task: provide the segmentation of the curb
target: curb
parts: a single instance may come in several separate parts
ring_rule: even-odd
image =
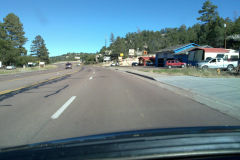
[[[139,76],[149,79],[155,81],[157,81],[155,78],[148,76],[136,73],[128,71],[125,71],[125,72]]]

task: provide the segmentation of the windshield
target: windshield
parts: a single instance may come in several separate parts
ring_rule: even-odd
[[[62,139],[123,131],[185,127],[214,126],[235,126],[240,125],[240,85],[239,66],[237,62],[240,56],[236,53],[240,46],[239,36],[240,32],[239,1],[235,0],[193,0],[169,0],[165,1],[149,0],[55,0],[43,0],[39,1],[29,0],[6,0],[1,2],[0,21],[0,148]],[[216,58],[224,55],[228,56],[228,61],[216,62]],[[205,60],[212,63],[199,64]]]
[[[223,58],[224,56],[224,54],[217,54],[216,58]]]

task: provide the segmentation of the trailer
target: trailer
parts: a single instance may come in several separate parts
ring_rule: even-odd
[[[239,52],[235,50],[229,49],[228,48],[229,52],[228,53],[218,54],[217,54],[216,58],[223,58],[224,60],[233,61],[238,61],[239,59]]]

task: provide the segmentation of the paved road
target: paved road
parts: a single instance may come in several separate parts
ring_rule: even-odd
[[[4,75],[6,74],[0,75],[0,95],[3,93],[8,92],[8,91],[27,86],[44,81],[55,77],[64,75],[70,73],[68,72],[73,72],[79,69],[81,67],[77,67],[75,63],[74,66],[72,70],[66,70],[65,68],[65,64],[63,63],[61,64],[57,64],[57,68],[53,69],[38,71],[29,72],[12,74]]]
[[[52,69],[44,70],[24,72],[21,73],[21,72],[14,74],[1,74],[0,77],[0,82],[5,81],[11,81],[22,80],[24,79],[33,77],[39,75],[45,75],[53,73],[62,72],[63,72],[65,68],[65,64],[67,63],[63,62],[61,63],[55,63],[54,65],[58,66],[57,67]],[[70,62],[73,64],[73,68],[78,68],[75,66],[79,63],[77,62]]]
[[[181,89],[180,94],[182,94],[182,89],[188,92],[190,97],[199,102],[209,106],[212,108],[220,111],[236,118],[240,120],[240,85],[239,87],[240,82],[240,78],[209,78],[189,76],[176,76],[163,74],[159,74],[150,72],[145,72],[138,70],[141,67],[109,67],[109,69],[117,69],[124,72],[131,72],[131,73],[150,77],[157,81],[161,82],[161,86],[167,88],[176,92],[176,88]]]
[[[30,72],[25,72],[14,74],[1,74],[0,77],[0,82],[5,81],[10,81],[8,80],[14,81],[16,79],[20,79],[28,77],[30,77],[41,74],[46,74],[59,71],[63,70],[65,66],[64,67],[64,63],[55,64],[57,65],[57,68],[47,70],[43,70]]]
[[[169,127],[199,126],[234,125],[240,125],[240,121],[236,119],[221,113],[197,102],[169,91],[145,80],[140,79],[136,76],[129,74],[98,67],[84,66],[83,69],[67,77],[20,93],[15,95],[10,95],[0,102],[0,147],[18,145],[30,143],[74,137],[110,132],[143,129]]]

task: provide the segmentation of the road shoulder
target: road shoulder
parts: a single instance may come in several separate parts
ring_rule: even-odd
[[[205,87],[208,87],[208,93],[200,92],[199,91],[200,88],[193,87],[191,88],[190,82],[186,80],[186,85],[179,84],[170,82],[169,79],[174,82],[175,81],[176,82],[177,81],[177,77],[173,76],[163,75],[161,75],[154,73],[145,72],[129,68],[119,67],[104,67],[113,70],[126,73],[147,81],[165,89],[172,91],[172,92],[189,98],[202,104],[204,104],[213,109],[230,116],[236,118],[240,120],[240,108],[237,104],[238,99],[240,99],[239,95],[234,94],[234,97],[236,101],[228,101],[226,97],[226,96],[222,99],[214,95],[214,86],[212,89],[209,83],[209,87],[207,82],[204,83]],[[185,76],[184,78],[182,75],[182,79],[186,78],[192,79],[191,80],[191,83],[200,83],[190,76]],[[225,90],[225,92],[230,92],[232,91]],[[204,79],[208,80],[208,77]],[[229,89],[227,88],[225,87],[225,89]],[[213,93],[212,95],[209,93]],[[203,79],[205,78],[200,78]],[[185,87],[188,86],[190,87]]]

